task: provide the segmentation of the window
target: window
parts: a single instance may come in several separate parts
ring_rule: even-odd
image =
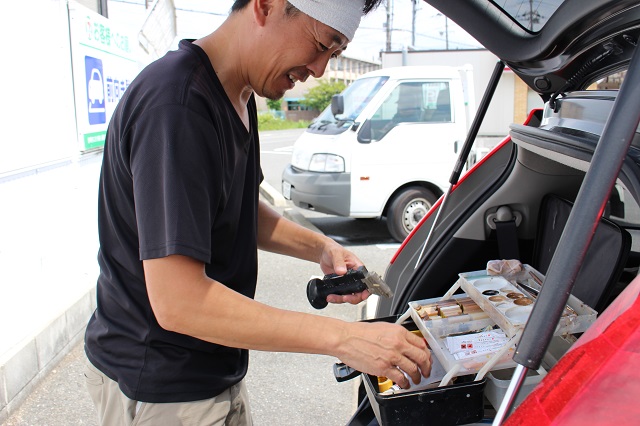
[[[621,71],[609,75],[599,80],[594,84],[588,87],[587,90],[618,90],[620,87],[626,75],[626,71]]]
[[[372,129],[379,140],[396,126],[406,123],[440,123],[452,121],[451,103],[448,82],[407,82],[399,85],[395,88],[372,117]]]
[[[287,110],[290,111],[298,111],[309,110],[312,109],[300,103],[299,100],[287,100]]]
[[[623,184],[617,183],[615,187],[605,210],[605,216],[629,232],[632,238],[632,252],[640,252],[640,209],[633,196]]]
[[[532,32],[539,32],[549,19],[556,11],[565,0],[491,0],[522,27]]]

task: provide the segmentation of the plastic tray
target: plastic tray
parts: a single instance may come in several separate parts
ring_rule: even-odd
[[[528,293],[522,284],[537,290],[541,288],[537,281],[541,282],[544,276],[528,265],[524,265],[524,271],[508,278],[501,276],[490,276],[483,270],[459,274],[459,279],[444,297],[409,302],[409,314],[427,341],[433,353],[452,377],[477,373],[490,361],[496,363],[485,368],[491,371],[511,368],[516,366],[512,358],[519,337],[518,333],[522,331],[535,303],[535,297]],[[445,343],[445,337],[452,334],[465,333],[497,324],[510,339],[497,361],[494,356],[497,352],[482,354],[472,358],[457,360],[448,350]],[[428,305],[444,299],[458,299],[468,297],[475,301],[489,317],[480,320],[464,315],[432,320],[423,320],[414,308],[418,305]],[[597,312],[571,295],[567,301],[571,309],[561,319],[555,334],[559,335],[583,332],[596,320]],[[520,293],[532,302],[528,305],[517,305],[513,299],[506,296],[511,293]],[[502,296],[501,304],[490,300],[492,296]],[[450,295],[460,288],[466,292],[462,294]],[[496,294],[482,294],[487,290],[493,290]]]
[[[492,276],[484,275],[468,277],[464,274],[460,274],[461,287],[500,327],[508,337],[512,337],[525,325],[533,306],[534,302],[530,297],[526,297],[524,292],[502,276]],[[518,305],[515,303],[524,301],[531,304],[528,305]],[[513,299],[507,296],[518,295],[518,299]]]
[[[482,354],[475,357],[462,360],[455,359],[446,346],[445,339],[452,334],[464,333],[485,328],[497,324],[490,318],[475,320],[470,319],[465,322],[451,322],[458,317],[435,320],[425,320],[420,317],[415,309],[416,304],[425,305],[441,301],[441,297],[418,301],[410,302],[410,310],[412,318],[427,341],[433,353],[448,372],[454,370],[454,376],[458,376],[477,373],[496,353]],[[491,369],[502,369],[516,367],[515,363],[512,359],[514,346],[508,350]],[[451,297],[454,299],[470,297],[464,293]]]
[[[495,324],[488,315],[484,315],[480,318],[468,315],[464,315],[448,318],[440,318],[428,320],[422,320],[415,309],[419,305],[425,305],[437,303],[443,299],[441,297],[423,300],[409,302],[413,319],[415,323],[424,327],[429,328],[431,333],[435,336],[445,336],[454,333],[466,332],[487,326]],[[466,294],[457,294],[447,299],[459,300],[470,297]]]
[[[490,276],[484,271],[477,271],[459,274],[459,285],[504,331],[507,336],[511,337],[524,327],[535,304],[535,296],[530,293],[520,283],[537,291],[542,288],[534,276],[541,280],[544,276],[528,265],[524,265],[524,271],[508,278],[501,276]],[[567,309],[559,321],[555,334],[558,335],[584,332],[596,320],[597,312],[570,294],[567,305],[572,309]],[[523,300],[530,301],[529,305],[524,306],[517,303]],[[509,298],[515,293],[524,296],[519,298]]]

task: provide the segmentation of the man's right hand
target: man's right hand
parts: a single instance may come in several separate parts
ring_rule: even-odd
[[[341,343],[337,349],[339,359],[344,363],[361,372],[374,375],[387,377],[403,388],[409,388],[410,383],[402,372],[404,371],[417,385],[421,380],[421,376],[428,377],[431,370],[431,362],[430,353],[425,340],[410,332],[400,325],[381,322],[357,322],[355,323],[348,323]]]

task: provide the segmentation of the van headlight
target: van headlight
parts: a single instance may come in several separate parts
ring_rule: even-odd
[[[294,150],[291,162],[292,166],[302,170],[307,170],[310,162],[310,155],[303,150]]]
[[[309,171],[322,172],[345,172],[344,159],[337,155],[329,154],[313,154],[309,166]]]

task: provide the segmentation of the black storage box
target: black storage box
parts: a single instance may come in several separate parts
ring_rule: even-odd
[[[457,377],[455,384],[443,387],[409,392],[393,395],[380,395],[377,377],[366,374],[362,374],[364,386],[373,411],[379,424],[385,426],[429,425],[435,426],[461,425],[477,422],[483,419],[484,413],[484,391],[487,380],[473,381],[474,375]],[[399,319],[400,315],[386,317],[362,321],[366,322],[376,322],[381,321],[394,323]],[[419,330],[412,319],[400,324],[410,331]]]
[[[458,377],[455,384],[443,387],[391,395],[379,395],[377,377],[363,374],[363,380],[368,397],[378,422],[383,426],[429,425],[436,426],[459,425],[473,423],[482,420],[484,413],[484,390],[486,382],[486,378],[480,381],[473,381],[473,376]]]

